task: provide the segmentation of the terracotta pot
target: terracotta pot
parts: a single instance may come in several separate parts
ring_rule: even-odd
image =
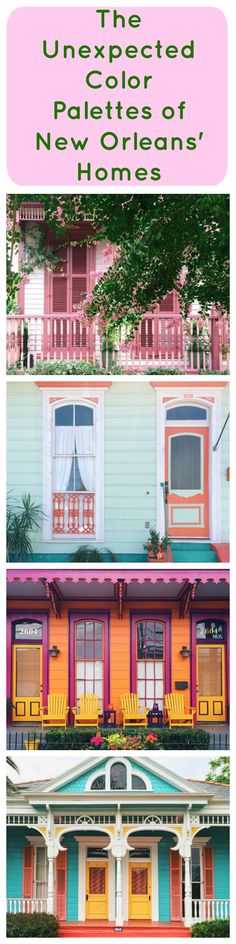
[[[155,563],[161,563],[164,561],[166,561],[166,551],[164,551],[160,550],[156,556],[153,551],[151,549],[149,550],[148,551],[148,561]]]

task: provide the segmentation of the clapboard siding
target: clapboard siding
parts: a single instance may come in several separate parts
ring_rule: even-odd
[[[134,561],[139,555],[144,559],[143,545],[147,539],[149,528],[157,523],[162,505],[160,482],[156,480],[156,429],[156,393],[148,381],[120,382],[114,381],[111,387],[104,392],[104,539],[104,545],[112,549],[119,558],[124,560],[133,555]],[[43,392],[32,382],[20,384],[8,383],[8,490],[14,490],[16,496],[28,491],[33,500],[42,505],[43,497]],[[226,472],[229,461],[228,456],[229,425],[223,433],[221,444],[221,501],[222,541],[228,541],[229,484],[226,479]],[[41,527],[32,537],[34,555],[68,555],[76,549],[81,539],[69,541],[57,540],[42,541]],[[222,425],[228,410],[228,391],[224,390],[222,400]]]

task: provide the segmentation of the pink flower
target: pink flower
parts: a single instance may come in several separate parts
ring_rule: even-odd
[[[101,745],[104,740],[104,738],[102,738],[100,734],[96,734],[91,738],[91,742],[90,742],[92,746],[98,747]]]

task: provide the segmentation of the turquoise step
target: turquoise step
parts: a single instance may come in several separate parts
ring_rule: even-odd
[[[199,544],[194,542],[188,543],[183,542],[179,543],[171,543],[171,547],[173,562],[180,563],[213,563],[217,562],[217,556],[215,551],[211,547],[209,543],[203,543]]]

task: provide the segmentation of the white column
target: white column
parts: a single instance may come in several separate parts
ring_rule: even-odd
[[[48,884],[47,907],[47,914],[54,914],[54,866],[55,856],[48,856]]]
[[[191,861],[190,857],[184,856],[185,870],[185,893],[184,906],[185,918],[184,923],[186,927],[190,927],[192,923],[192,900],[191,877]]]
[[[122,857],[116,857],[116,884],[115,907],[115,927],[123,927],[123,905],[122,882]]]

